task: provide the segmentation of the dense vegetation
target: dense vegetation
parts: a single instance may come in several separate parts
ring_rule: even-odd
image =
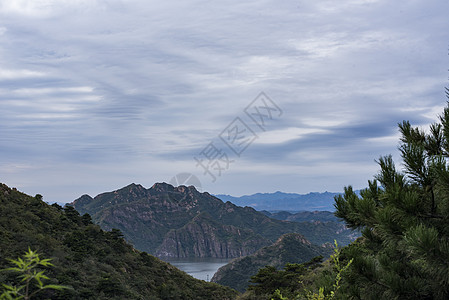
[[[341,287],[341,282],[342,276],[352,264],[352,260],[343,264],[340,260],[340,254],[341,250],[336,243],[333,253],[330,258],[323,263],[322,256],[316,257],[305,263],[287,263],[282,270],[276,268],[272,266],[267,266],[259,270],[257,274],[251,277],[250,283],[252,284],[244,294],[238,297],[239,300],[286,300],[290,299],[325,300],[329,300],[334,299]]]
[[[164,183],[157,183],[147,190],[140,185],[133,184],[118,190],[101,194],[93,198],[85,195],[74,201],[73,205],[81,214],[89,213],[95,222],[105,229],[117,228],[122,231],[126,239],[132,243],[137,249],[151,253],[160,257],[208,257],[233,258],[251,254],[262,247],[272,244],[283,234],[293,232],[300,233],[313,243],[317,244],[330,243],[336,238],[340,244],[347,244],[350,240],[352,232],[343,228],[344,226],[331,223],[289,222],[272,219],[249,207],[240,207],[229,202],[225,202],[207,193],[200,193],[192,186],[188,187],[182,186],[177,187]]]
[[[267,266],[259,270],[256,274],[251,277],[249,289],[246,293],[242,295],[240,299],[246,299],[271,300],[277,295],[281,295],[284,297],[294,298],[299,295],[298,290],[304,290],[303,285],[305,278],[310,277],[312,273],[318,268],[322,267],[322,257],[319,256],[306,263],[289,263],[285,265],[283,269],[279,270],[273,266]]]
[[[242,292],[247,289],[251,276],[256,274],[260,268],[267,266],[275,269],[281,269],[286,263],[304,263],[317,256],[327,256],[331,253],[331,248],[320,247],[312,244],[300,234],[291,233],[282,236],[272,245],[262,248],[252,255],[236,259],[219,269],[212,279],[213,282],[228,286]]]
[[[146,253],[138,251],[125,242],[120,230],[104,231],[92,223],[90,216],[86,214],[82,216],[72,207],[63,208],[56,204],[50,206],[42,201],[42,196],[31,197],[0,183],[0,270],[9,266],[8,258],[14,259],[22,255],[29,247],[46,258],[51,258],[54,267],[45,271],[51,279],[47,284],[57,284],[73,287],[60,291],[47,290],[36,295],[35,299],[200,299],[233,299],[237,292],[216,284],[197,280],[173,267]],[[9,272],[0,272],[0,283],[15,284],[16,274]]]

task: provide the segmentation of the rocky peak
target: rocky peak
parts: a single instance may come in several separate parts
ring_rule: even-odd
[[[181,185],[177,187],[176,186],[176,190],[179,192],[184,193],[199,193],[194,186],[191,186],[193,185],[186,187],[188,186]]]
[[[115,198],[117,202],[128,202],[141,199],[146,197],[148,192],[142,185],[133,183],[131,184],[118,190],[112,192],[114,200]],[[108,196],[112,193],[104,193],[94,198],[100,197],[104,195],[108,195]]]
[[[114,192],[114,193],[127,192],[136,192],[141,193],[147,190],[143,187],[143,186],[139,184],[132,183],[127,186],[115,191]]]
[[[85,194],[81,196],[81,197],[70,203],[68,204],[74,205],[78,205],[83,206],[93,201],[94,199],[89,195]]]
[[[311,245],[311,242],[308,240],[302,235],[298,233],[289,233],[281,236],[278,239],[275,243],[277,245],[283,244],[284,243],[288,241],[295,241],[300,242],[306,245]]]
[[[189,186],[181,185],[176,187],[170,184],[163,182],[161,183],[155,183],[150,189],[150,191],[162,193],[165,192],[175,192],[189,194],[199,194],[199,193],[194,186]]]
[[[11,190],[6,184],[0,183],[0,191],[4,193],[5,195],[9,195],[9,193]]]
[[[167,192],[173,192],[175,188],[171,185],[164,182],[160,182],[162,183],[156,183],[148,190],[153,194],[154,192],[158,193]]]

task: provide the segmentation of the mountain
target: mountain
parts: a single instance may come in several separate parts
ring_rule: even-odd
[[[347,244],[348,240],[345,234],[338,234],[340,228],[323,223],[317,224],[306,222],[299,223],[277,220],[270,218],[250,207],[240,207],[228,202],[224,202],[206,192],[201,194],[193,187],[180,186],[176,187],[165,183],[157,183],[147,190],[142,185],[132,184],[116,191],[103,193],[94,197],[83,195],[71,204],[82,214],[89,213],[97,224],[108,231],[114,228],[120,229],[124,235],[137,249],[151,253],[161,257],[172,257],[176,258],[195,257],[233,258],[251,254],[263,246],[268,246],[279,238],[282,234],[294,232],[302,234],[313,243],[320,244],[331,242],[336,238],[339,243]]]
[[[270,212],[263,210],[265,211],[260,211],[271,218],[279,220],[291,221],[296,222],[340,222],[336,216],[332,212],[326,211],[302,211],[293,213],[288,211],[275,211]]]
[[[319,193],[315,192],[306,194],[286,193],[278,191],[274,193],[259,193],[238,197],[222,194],[214,195],[224,201],[229,201],[240,206],[249,206],[255,208],[256,210],[279,211],[313,211],[317,210],[322,211],[334,211],[334,197],[342,193],[335,193],[327,192]]]
[[[331,253],[331,249],[314,245],[308,241],[305,237],[299,234],[292,233],[283,235],[272,245],[262,248],[252,255],[241,258],[237,258],[219,269],[212,278],[212,281],[223,285],[231,287],[241,292],[245,291],[248,286],[250,278],[257,273],[259,269],[269,265],[279,269],[283,267],[288,263],[302,263],[308,261],[317,256],[326,256]]]
[[[47,291],[40,294],[38,299],[181,299],[234,299],[237,293],[229,288],[195,279],[172,266],[144,252],[140,252],[125,242],[118,230],[107,232],[94,225],[89,215],[80,216],[74,208],[69,206],[63,208],[57,204],[49,205],[41,200],[42,196],[31,197],[0,183],[0,269],[11,267],[7,258],[15,259],[23,254],[29,247],[38,252],[45,258],[51,258],[54,265],[47,273],[51,279],[50,283],[70,286],[74,289],[59,292]],[[8,272],[0,272],[0,283],[13,282],[16,274]]]
[[[170,230],[166,235],[162,243],[158,248],[156,252],[156,256],[163,257],[169,257],[174,255],[177,257],[224,257],[228,258],[245,256],[255,252],[262,247],[270,243],[268,239],[260,236],[257,239],[253,230],[234,226],[221,224],[213,219],[213,217],[206,212],[202,212],[181,228]]]
[[[320,236],[333,236],[340,245],[346,245],[354,241],[361,236],[361,232],[358,230],[354,230],[347,227],[344,222],[340,221],[332,212],[326,211],[304,211],[293,213],[285,211],[276,211],[274,212],[262,211],[260,212],[271,218],[279,220],[302,223],[307,222],[314,224],[316,229],[320,228]]]

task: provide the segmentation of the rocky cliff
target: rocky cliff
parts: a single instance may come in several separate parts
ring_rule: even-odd
[[[253,230],[238,227],[231,225],[224,225],[214,221],[208,213],[201,213],[190,222],[181,228],[169,231],[166,235],[162,243],[157,249],[156,254],[159,257],[176,257],[180,258],[193,257],[202,257],[229,258],[245,256],[255,252],[262,247],[270,244],[270,240],[255,234]]]

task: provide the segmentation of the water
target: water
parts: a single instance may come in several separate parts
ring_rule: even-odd
[[[183,259],[173,259],[165,260],[169,263],[197,279],[208,281],[210,281],[212,277],[218,269],[228,263],[231,259],[207,258],[187,258]]]

